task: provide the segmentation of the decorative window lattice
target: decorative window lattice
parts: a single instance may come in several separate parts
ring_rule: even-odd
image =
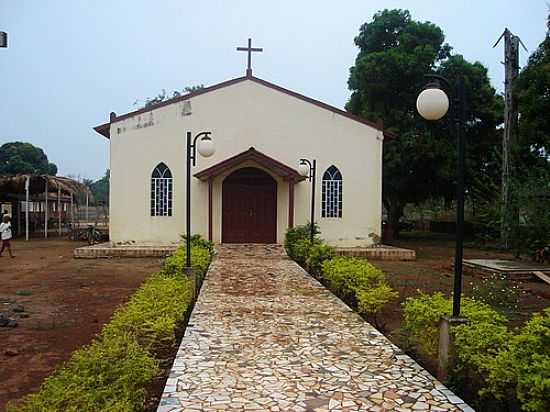
[[[153,171],[151,179],[151,216],[172,216],[173,179],[169,168],[164,163],[160,163]]]
[[[334,166],[330,166],[323,175],[322,184],[322,195],[321,216],[324,218],[342,218],[342,176],[339,170]]]

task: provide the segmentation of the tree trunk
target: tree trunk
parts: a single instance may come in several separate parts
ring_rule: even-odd
[[[394,200],[395,201],[385,202],[388,215],[388,220],[386,229],[384,235],[384,242],[391,242],[392,240],[399,239],[400,232],[399,221],[403,214],[404,206],[400,201]]]

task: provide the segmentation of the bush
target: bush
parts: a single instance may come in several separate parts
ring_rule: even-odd
[[[520,401],[522,410],[532,412],[550,411],[550,308],[546,308],[542,314],[534,314],[517,335],[512,337],[490,364],[488,378],[489,392],[500,399],[505,399],[511,390]]]
[[[58,369],[44,381],[38,393],[27,396],[22,403],[16,406],[8,405],[7,412],[55,412],[108,411],[131,412],[144,407],[145,397],[144,385],[159,373],[159,362],[130,335],[120,335],[96,340],[90,345],[75,351],[68,362]]]
[[[398,296],[385,281],[385,277],[382,271],[363,259],[344,257],[338,257],[327,261],[322,264],[323,278],[327,281],[329,288],[346,301],[355,303],[361,313],[365,313],[375,315],[385,303]]]
[[[437,352],[439,343],[439,323],[441,316],[452,314],[452,298],[446,298],[441,292],[437,292],[432,295],[420,293],[419,297],[410,297],[403,303],[404,311],[404,322],[411,342],[419,347],[426,353],[434,356]],[[506,325],[507,319],[489,306],[487,304],[463,297],[461,300],[461,311],[463,316],[468,319],[468,327],[482,323],[490,325]]]
[[[184,270],[186,262],[186,248],[182,246],[177,249],[174,253],[165,260],[164,265],[161,272],[166,275],[173,276],[180,276]],[[210,261],[210,250],[204,247],[192,246],[191,251],[191,260],[193,268],[199,271],[199,273],[205,273]]]
[[[285,235],[285,240],[284,244],[286,252],[290,258],[299,262],[299,258],[303,259],[303,264],[307,258],[307,255],[304,259],[304,249],[306,245],[306,242],[300,242],[298,241],[310,240],[310,232],[311,224],[309,223],[305,225],[297,226],[293,228],[288,229]],[[314,224],[314,242],[319,240],[318,236],[320,232],[317,224]]]
[[[335,257],[335,250],[331,246],[321,243],[317,243],[309,248],[308,255],[306,259],[306,263],[309,269],[312,274],[318,277],[322,277],[322,263]]]
[[[473,286],[472,291],[472,299],[483,302],[505,314],[518,311],[521,290],[519,286],[510,282],[510,280],[504,275],[492,274],[492,275],[484,279],[479,283]]]
[[[182,274],[185,261],[185,248],[180,247],[174,254],[166,259],[163,269],[146,280],[132,296],[127,304],[117,310],[109,323],[105,325],[97,338],[89,345],[74,352],[68,362],[61,366],[45,380],[38,393],[27,396],[17,405],[8,405],[8,412],[97,412],[101,411],[128,412],[143,408],[145,400],[145,387],[159,372],[160,360],[154,357],[174,343],[177,324],[181,322],[193,299],[193,286],[191,280]],[[210,259],[209,250],[203,247],[192,247],[192,264],[202,275],[206,272]]]
[[[211,252],[214,250],[214,243],[211,241],[204,239],[201,235],[197,234],[191,236],[191,247],[193,248],[195,247],[202,248],[206,249]],[[186,235],[181,235],[181,238],[184,246],[186,245],[186,241],[187,237]]]

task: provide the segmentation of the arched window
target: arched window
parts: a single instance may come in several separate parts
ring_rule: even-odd
[[[151,216],[172,216],[172,205],[173,183],[172,175],[170,169],[165,164],[161,162],[155,168],[152,173],[151,180]]]
[[[333,165],[327,169],[323,175],[322,184],[322,199],[321,216],[324,218],[342,218],[342,176],[338,168]]]

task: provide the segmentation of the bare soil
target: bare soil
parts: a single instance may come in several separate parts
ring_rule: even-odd
[[[73,249],[84,244],[63,239],[32,239],[28,241],[16,240],[11,243],[17,258],[11,259],[5,254],[0,259],[0,312],[11,312],[15,305],[22,305],[28,317],[19,319],[17,328],[0,328],[0,411],[4,411],[8,401],[17,399],[38,389],[42,381],[61,363],[67,360],[73,351],[83,345],[88,344],[110,318],[117,307],[124,303],[145,278],[160,268],[160,260],[156,258],[124,259],[72,259]],[[10,356],[5,353],[15,351],[18,355]]]

